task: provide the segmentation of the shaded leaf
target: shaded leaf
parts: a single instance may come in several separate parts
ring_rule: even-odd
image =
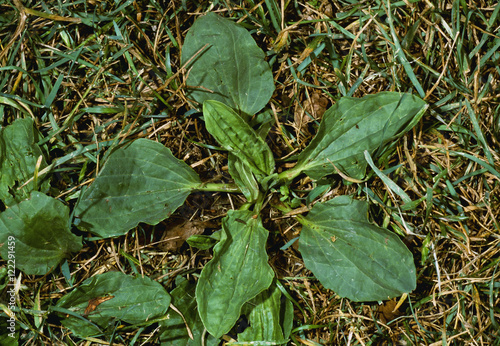
[[[412,254],[395,233],[371,224],[367,218],[368,206],[366,202],[355,200],[348,196],[339,196],[326,202],[315,204],[305,219],[301,233],[299,248],[307,268],[311,270],[325,287],[331,289],[341,296],[356,301],[372,301],[385,300],[412,291],[416,286],[416,271]]]
[[[37,161],[41,155],[42,159],[38,170],[44,169],[47,165],[43,157],[42,152],[37,144],[36,133],[33,126],[33,121],[30,117],[25,119],[17,119],[10,125],[0,130],[0,200],[7,206],[15,204],[29,197],[31,191],[39,190],[43,192],[47,192],[49,187],[49,181],[44,181],[41,186],[35,186],[35,180],[25,185],[25,182],[34,177]],[[23,184],[24,186],[19,189]]]
[[[176,287],[171,293],[172,303],[182,314],[186,322],[186,324],[182,318],[177,312],[173,311],[169,312],[169,319],[160,322],[161,331],[160,340],[164,346],[174,345],[177,346],[179,345],[187,346],[218,345],[220,341],[209,334],[205,337],[205,345],[202,342],[205,329],[198,313],[195,295],[196,284],[190,282],[186,279]],[[194,339],[190,339],[186,326],[187,323]]]
[[[7,266],[4,266],[0,268],[0,291],[3,291],[7,285],[11,283],[10,281],[11,279],[8,275],[8,271]],[[8,247],[8,243],[6,246]]]
[[[154,141],[145,139],[139,139],[111,153],[92,185],[85,191],[76,209],[75,215],[81,219],[79,226],[103,238],[119,236],[124,234],[141,222],[153,225],[169,217],[179,206],[183,204],[188,195],[201,183],[196,173],[184,162],[174,157],[169,149]]]
[[[262,292],[245,305],[242,312],[247,316],[250,326],[246,328],[243,332],[238,335],[238,342],[248,341],[258,345],[258,341],[267,342],[266,345],[270,344],[275,345],[285,344],[288,340],[288,336],[285,332],[291,330],[293,318],[293,306],[291,301],[287,299],[282,301],[282,293],[274,283],[266,290]]]
[[[0,329],[1,327],[0,336],[0,340],[2,340],[1,346],[18,346],[20,343],[19,339],[20,329],[20,325],[14,317],[8,317],[4,316],[0,321]]]
[[[186,240],[189,245],[193,247],[197,248],[201,250],[207,250],[213,247],[218,241],[211,236],[203,235],[193,235]]]
[[[342,97],[334,106],[327,110],[323,117],[317,133],[315,137],[299,156],[298,163],[294,170],[300,170],[312,178],[317,180],[326,175],[336,173],[335,166],[352,178],[360,179],[364,177],[367,165],[363,152],[367,150],[372,153],[388,142],[397,138],[413,127],[419,120],[425,112],[427,105],[423,100],[410,94],[391,92],[383,92],[373,95],[368,95],[361,98]]]
[[[7,209],[0,214],[0,253],[5,260],[11,259],[9,253],[15,253],[15,266],[26,274],[31,275],[44,275],[72,252],[78,252],[82,246],[81,239],[71,232],[69,226],[69,208],[59,201],[39,192],[32,192],[30,199],[24,201]]]
[[[228,170],[231,176],[234,180],[236,184],[244,195],[248,202],[252,202],[256,201],[259,195],[259,186],[257,181],[251,169],[240,159],[235,155],[230,152],[228,155]]]
[[[254,129],[258,136],[265,140],[270,130],[275,123],[274,113],[273,113],[272,109],[266,108],[263,111],[255,115],[250,119],[249,124]]]
[[[161,284],[146,277],[134,277],[118,272],[109,272],[97,275],[86,280],[74,290],[59,300],[56,307],[66,309],[73,313],[63,317],[62,324],[73,331],[77,336],[84,337],[99,334],[109,328],[114,329],[114,322],[119,320],[130,324],[142,323],[161,316],[165,314],[170,304],[170,297]],[[88,307],[93,304],[92,308]]]
[[[186,36],[183,47],[181,60],[182,64],[188,63],[189,59],[194,58],[187,67],[188,72],[187,85],[198,88],[189,90],[188,96],[201,103],[207,100],[216,100],[250,115],[257,113],[267,104],[271,97],[275,88],[272,73],[268,63],[264,60],[265,54],[257,45],[247,30],[229,20],[212,13],[209,13],[195,21]],[[197,56],[193,56],[206,45],[208,47]]]
[[[227,216],[223,219],[221,238],[218,244],[214,248],[213,258],[206,264],[201,273],[196,290],[196,297],[200,316],[207,330],[218,339],[230,330],[239,318],[241,309],[245,303],[270,286],[274,276],[273,271],[267,261],[266,244],[268,232],[262,225],[260,218],[253,218],[253,213],[249,211],[229,211]]]
[[[273,155],[271,150],[265,142],[234,110],[222,103],[217,101],[206,101],[203,105],[203,113],[207,129],[223,147],[239,158],[245,165],[241,165],[240,169],[244,170],[246,164],[255,174],[270,175],[274,170],[275,164]],[[241,171],[240,175],[245,172]]]

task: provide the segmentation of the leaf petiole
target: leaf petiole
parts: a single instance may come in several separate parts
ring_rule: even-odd
[[[284,172],[279,173],[277,178],[278,180],[287,184],[290,182],[302,173],[304,169],[303,165],[296,165],[296,166],[288,170],[282,171]]]
[[[194,189],[198,191],[213,192],[219,192],[238,193],[242,193],[238,186],[236,184],[218,183],[203,183],[194,188]]]

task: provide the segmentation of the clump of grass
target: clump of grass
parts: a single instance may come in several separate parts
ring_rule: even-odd
[[[245,2],[239,5],[224,2],[207,4],[173,1],[166,6],[153,1],[114,3],[53,2],[28,8],[17,1],[1,5],[0,34],[0,119],[3,127],[17,118],[30,117],[35,120],[51,170],[51,194],[73,207],[83,186],[90,184],[110,149],[124,141],[141,137],[154,138],[172,149],[173,153],[193,166],[204,179],[212,179],[210,171],[228,179],[223,155],[212,148],[213,143],[185,96],[185,71],[180,64],[180,52],[186,31],[197,17],[210,10],[233,19],[252,31],[261,48],[266,51],[278,86],[271,102],[277,120],[271,134],[271,146],[277,157],[286,158],[310,141],[323,111],[342,96],[360,96],[385,90],[412,91],[428,101],[432,107],[420,124],[375,164],[399,189],[372,173],[366,183],[355,184],[339,179],[325,198],[348,191],[367,197],[373,203],[372,218],[403,236],[417,262],[418,278],[417,289],[405,298],[382,304],[349,302],[324,289],[304,267],[299,254],[293,246],[275,253],[270,261],[296,305],[292,344],[498,344],[499,312],[499,160],[500,120],[498,91],[499,75],[498,4],[491,2],[379,2],[361,3],[308,1],[304,2]],[[115,340],[81,340],[71,335],[46,311],[51,304],[91,275],[113,270],[152,277],[171,290],[177,276],[195,275],[209,258],[209,252],[196,252],[185,245],[176,252],[162,250],[164,225],[154,227],[142,225],[125,236],[100,242],[86,236],[84,249],[45,277],[21,276],[17,316],[23,344],[81,344],[89,342],[124,344],[158,342],[156,327],[130,329],[115,335]],[[217,220],[238,200],[219,193],[190,198],[186,207],[177,212],[177,219]],[[301,231],[293,219],[269,214],[277,226],[276,244],[286,243]],[[314,183],[304,178],[290,188],[312,188]]]

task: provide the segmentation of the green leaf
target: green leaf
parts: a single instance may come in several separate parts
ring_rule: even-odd
[[[76,209],[75,215],[81,219],[79,226],[103,238],[119,236],[126,233],[140,222],[144,222],[148,224],[156,224],[168,217],[183,203],[187,197],[201,182],[195,172],[184,162],[175,158],[169,149],[159,143],[145,139],[139,139],[111,153],[92,185],[84,192],[83,196]]]
[[[423,115],[428,106],[423,100],[410,94],[391,92],[383,92],[373,95],[369,95],[359,98],[343,97],[324,114],[316,136],[298,158],[298,163],[294,170],[304,172],[312,178],[317,180],[326,175],[336,173],[335,166],[352,178],[360,179],[364,177],[367,165],[363,152],[367,149],[371,154],[378,148],[402,135],[413,127]]]
[[[300,235],[299,249],[306,265],[327,289],[331,289],[341,296],[356,301],[375,301],[388,299],[414,290],[416,286],[416,271],[412,255],[396,234],[372,224],[367,220],[368,206],[366,202],[355,200],[348,196],[339,196],[326,202],[315,204],[303,222],[303,228]]]
[[[255,115],[249,120],[249,125],[256,130],[257,135],[264,139],[266,138],[270,130],[275,123],[275,118],[272,109],[266,108],[261,112]]]
[[[31,198],[9,208],[0,214],[0,252],[3,259],[12,261],[18,269],[29,275],[44,275],[72,252],[77,252],[82,248],[81,238],[71,233],[69,226],[69,208],[59,201],[38,192],[32,192]]]
[[[216,100],[250,115],[256,114],[268,103],[274,91],[274,83],[272,73],[268,63],[264,60],[265,54],[257,45],[247,30],[227,19],[222,18],[213,13],[209,13],[195,21],[186,36],[182,50],[181,63],[186,64],[192,57],[193,59],[186,67],[189,72],[187,80],[187,86],[195,87],[188,92],[188,96],[201,103],[207,100]],[[206,44],[207,46],[202,52],[196,55]]]
[[[42,157],[39,171],[47,166],[42,153],[39,147],[36,143],[37,139],[36,133],[33,126],[33,122],[30,117],[25,119],[18,119],[8,126],[0,130],[0,200],[7,206],[13,205],[29,197],[32,191],[39,190],[43,192],[47,192],[49,187],[49,181],[44,181],[40,187],[36,186],[36,182],[33,180],[24,186],[25,182],[34,177],[34,173],[37,165],[37,160]]]
[[[201,250],[207,250],[213,247],[218,241],[212,237],[207,235],[195,235],[191,236],[186,240],[189,245],[193,247],[197,248]]]
[[[20,325],[14,317],[2,316],[3,317],[0,321],[0,340],[2,340],[1,345],[4,346],[17,346],[22,343],[19,339],[20,329]],[[2,310],[7,309],[7,306],[1,303],[0,302],[0,307]]]
[[[8,275],[8,271],[7,266],[4,266],[0,268],[0,291],[3,291],[11,282],[10,283],[10,278]]]
[[[274,171],[275,164],[273,155],[271,150],[265,142],[234,110],[222,103],[217,101],[206,101],[203,105],[203,113],[207,129],[224,148],[236,156],[256,174],[268,176]]]
[[[70,312],[62,321],[63,325],[72,330],[74,334],[83,337],[100,334],[107,329],[114,330],[114,322],[119,320],[132,324],[142,323],[164,315],[169,307],[171,298],[161,284],[146,277],[133,277],[120,272],[108,272],[91,277],[86,280],[74,290],[60,299],[56,306],[60,310],[65,309]]]
[[[214,249],[213,258],[206,264],[201,273],[196,290],[196,297],[200,316],[207,331],[218,339],[230,330],[239,318],[242,306],[261,292],[269,287],[272,282],[274,274],[267,261],[266,244],[268,232],[262,225],[260,218],[253,218],[253,212],[241,210],[242,211],[229,211],[227,216],[223,219],[221,239]]]
[[[293,306],[291,301],[286,299],[282,302],[281,298],[282,294],[275,284],[274,284],[266,290],[261,293],[245,305],[242,312],[247,316],[250,326],[246,328],[243,332],[238,335],[238,341],[241,342],[247,341],[252,342],[252,346],[261,344],[266,345],[276,345],[285,344],[288,340],[288,335],[284,335],[284,331],[291,330],[291,325],[293,318]]]
[[[256,201],[259,195],[259,186],[257,181],[251,169],[240,159],[235,155],[229,152],[228,159],[228,170],[230,174],[234,180],[236,184],[244,195],[248,202],[252,202]]]
[[[162,345],[168,346],[172,345],[177,346],[187,346],[218,345],[220,341],[209,334],[205,339],[205,343],[202,342],[204,338],[203,335],[205,329],[197,311],[197,306],[195,296],[195,292],[196,284],[190,282],[187,279],[178,285],[175,289],[171,291],[172,303],[183,315],[185,322],[177,312],[173,311],[169,313],[169,319],[160,322],[160,326],[162,331],[160,338]],[[186,327],[186,323],[192,333],[193,339],[190,338]]]

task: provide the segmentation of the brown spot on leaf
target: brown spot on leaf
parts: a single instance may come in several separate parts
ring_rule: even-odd
[[[90,299],[86,308],[84,311],[83,317],[88,315],[92,312],[102,303],[115,297],[113,296],[109,295],[111,296],[98,297]]]

